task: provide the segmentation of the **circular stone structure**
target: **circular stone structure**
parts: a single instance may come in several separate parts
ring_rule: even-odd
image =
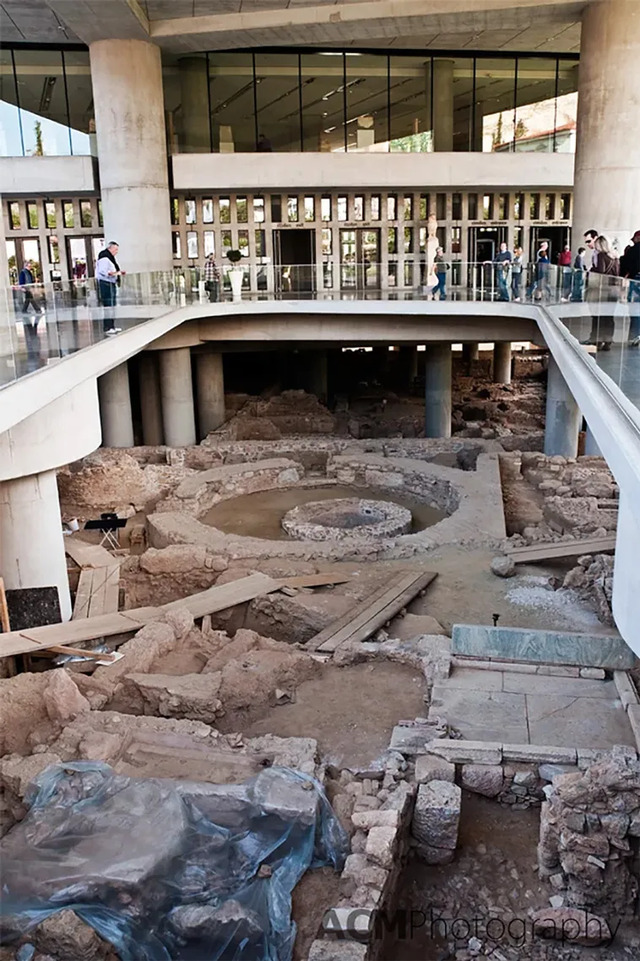
[[[282,519],[282,528],[293,538],[300,540],[322,541],[333,540],[341,541],[352,538],[371,539],[388,538],[406,533],[411,529],[412,515],[408,509],[391,502],[356,498],[339,498],[332,500],[313,501],[298,506],[287,512]]]

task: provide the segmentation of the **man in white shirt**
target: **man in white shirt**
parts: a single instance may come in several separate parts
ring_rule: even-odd
[[[98,292],[99,300],[105,310],[103,319],[104,333],[109,336],[117,333],[122,330],[114,325],[113,310],[116,306],[118,278],[126,273],[119,268],[116,258],[119,248],[118,242],[111,241],[98,256],[95,274],[98,286]]]

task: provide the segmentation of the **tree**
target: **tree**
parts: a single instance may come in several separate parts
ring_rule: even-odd
[[[519,118],[516,124],[515,131],[515,138],[516,140],[524,138],[528,134],[528,129],[525,124],[523,120]]]
[[[42,125],[40,120],[36,120],[34,125],[35,139],[35,146],[31,153],[32,156],[44,156],[44,149],[42,131]]]
[[[496,150],[494,149],[503,142],[503,121],[502,112],[500,112],[498,119],[497,124],[492,137],[492,150]]]

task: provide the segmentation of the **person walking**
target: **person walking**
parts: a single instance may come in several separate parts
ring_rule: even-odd
[[[588,272],[590,270],[595,256],[594,245],[596,240],[599,235],[599,231],[594,228],[591,228],[585,232],[583,239],[586,248],[585,255],[585,267]]]
[[[567,302],[570,297],[572,285],[572,258],[571,249],[569,244],[565,244],[562,251],[558,256],[558,266],[561,271],[561,298],[562,302]]]
[[[24,298],[22,308],[22,313],[25,320],[28,318],[28,313],[30,306],[37,318],[39,313],[34,300],[33,291],[35,280],[32,261],[27,260],[20,271],[18,281],[18,285],[23,291]],[[36,318],[35,325],[36,327],[38,322]]]
[[[514,247],[514,254],[511,269],[511,289],[514,302],[520,302],[521,298],[521,289],[523,258],[523,252],[521,247]]]
[[[599,235],[593,243],[593,251],[592,264],[588,274],[588,283],[586,297],[586,301],[599,303],[617,301],[619,296],[618,280],[619,274],[619,261],[611,249],[608,239],[603,235]],[[600,349],[607,351],[611,349],[614,333],[614,318],[611,310],[607,315],[596,309],[592,314],[592,329],[587,343],[594,344]]]
[[[436,254],[433,263],[434,272],[437,278],[437,283],[432,287],[431,291],[432,297],[435,297],[436,291],[439,295],[439,300],[443,301],[447,299],[446,294],[446,273],[450,266],[445,261],[443,248],[439,246],[436,251]]]
[[[584,295],[584,279],[586,270],[585,259],[586,248],[582,245],[578,250],[573,265],[571,296],[571,302],[582,302]]]
[[[95,275],[98,285],[98,292],[99,300],[104,309],[103,326],[105,335],[112,335],[121,332],[121,328],[115,326],[113,312],[116,305],[117,295],[117,288],[120,276],[124,276],[126,272],[121,269],[116,259],[119,248],[118,242],[112,241],[99,253],[96,265]]]
[[[629,245],[625,249],[624,253],[620,259],[620,275],[629,280],[628,295],[628,302],[640,302],[640,230],[637,230],[634,234]]]
[[[210,302],[217,302],[220,298],[220,275],[218,267],[215,261],[214,254],[210,253],[205,259],[204,268],[204,278],[205,290],[208,294]]]
[[[544,299],[549,292],[548,285],[548,274],[550,261],[549,256],[549,249],[547,241],[543,241],[537,251],[535,273],[534,277],[527,291],[527,298],[534,299],[534,293],[538,295],[535,299]]]
[[[500,249],[493,262],[496,267],[499,300],[508,302],[510,300],[508,284],[509,272],[512,261],[512,253],[508,250],[508,246],[504,241],[500,245]]]

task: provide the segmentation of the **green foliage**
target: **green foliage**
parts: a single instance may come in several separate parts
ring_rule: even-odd
[[[242,254],[240,250],[234,249],[229,249],[226,253],[227,259],[233,264],[237,264],[242,258]]]

